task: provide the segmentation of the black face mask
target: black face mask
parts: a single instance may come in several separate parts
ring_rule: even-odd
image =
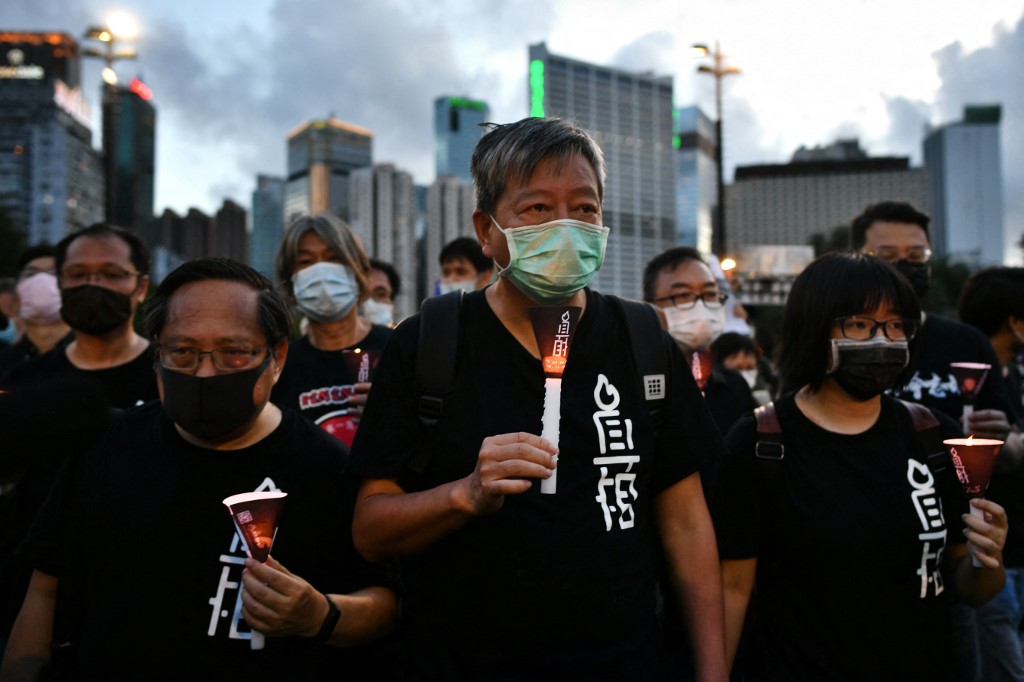
[[[927,263],[913,263],[905,259],[897,261],[895,268],[908,280],[919,300],[922,300],[928,289],[930,277],[930,265]]]
[[[833,339],[832,344],[832,369],[829,374],[842,390],[857,401],[866,401],[891,388],[909,361],[909,349],[906,341],[892,342],[885,339],[876,339],[869,341],[857,341],[846,339]]]
[[[62,303],[60,314],[63,319],[73,330],[92,335],[101,335],[109,332],[132,317],[131,297],[113,290],[98,286],[87,284],[61,291]]]
[[[269,364],[271,357],[269,353],[259,366],[248,370],[204,377],[199,377],[165,368],[158,361],[157,368],[163,383],[163,409],[175,423],[190,434],[202,440],[216,441],[233,434],[252,421],[262,409],[264,404],[254,406],[253,391],[259,379]]]

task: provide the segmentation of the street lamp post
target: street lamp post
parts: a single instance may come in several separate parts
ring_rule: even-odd
[[[739,67],[725,65],[725,57],[716,40],[713,52],[705,44],[694,44],[693,49],[699,52],[702,57],[711,56],[711,64],[700,64],[698,72],[711,74],[714,78],[715,86],[716,122],[715,126],[716,134],[715,155],[717,175],[716,181],[717,191],[715,224],[712,237],[712,251],[719,256],[725,252],[726,248],[725,199],[724,183],[722,87],[722,81],[725,76],[741,73]]]
[[[83,56],[102,59],[105,64],[102,74],[103,81],[108,85],[117,85],[118,79],[113,67],[114,63],[119,60],[137,59],[137,52],[131,48],[115,49],[115,44],[119,38],[131,38],[135,31],[134,24],[126,17],[122,15],[113,15],[105,26],[92,26],[87,29],[83,37],[88,40],[98,41],[104,45],[103,49],[92,47],[85,48],[82,52]]]

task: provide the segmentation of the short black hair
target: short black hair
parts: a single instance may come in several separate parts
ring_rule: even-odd
[[[439,257],[439,264],[443,267],[445,263],[461,258],[466,259],[477,270],[478,275],[493,268],[493,260],[483,254],[481,246],[477,240],[469,237],[458,237],[444,246]]]
[[[668,249],[657,255],[648,262],[644,268],[642,284],[644,302],[654,302],[655,283],[659,274],[665,270],[673,270],[681,264],[688,261],[697,261],[706,265],[704,257],[695,248],[684,246],[676,246]]]
[[[875,257],[859,253],[828,253],[813,261],[795,280],[787,300],[783,321],[779,371],[785,391],[795,390],[807,385],[814,391],[818,390],[826,378],[832,325],[836,318],[872,311],[883,303],[888,303],[901,317],[919,320],[921,311],[919,302],[908,282],[897,270]],[[909,377],[909,365],[895,383],[901,387]],[[911,340],[911,352],[916,346],[916,338]]]
[[[146,305],[143,326],[143,334],[153,341],[157,340],[165,324],[168,308],[174,293],[183,286],[191,283],[214,280],[239,282],[248,286],[258,293],[258,311],[259,325],[271,349],[288,339],[291,326],[291,317],[288,306],[269,279],[251,267],[230,259],[208,257],[191,260],[181,265],[164,278]]]
[[[756,342],[749,336],[735,332],[727,332],[722,334],[712,342],[711,349],[714,363],[719,364],[724,360],[738,353],[748,352],[758,357],[759,353],[759,349]]]
[[[125,228],[105,223],[97,223],[78,231],[68,234],[58,242],[55,248],[55,261],[56,269],[59,275],[65,261],[67,252],[71,244],[76,240],[83,237],[116,237],[127,243],[130,248],[130,258],[137,272],[141,275],[148,275],[150,268],[150,251],[146,244],[136,232]]]
[[[44,242],[26,248],[19,256],[16,262],[16,271],[19,275],[30,262],[38,258],[49,257],[56,257],[56,247],[48,243]]]
[[[392,298],[399,296],[401,286],[401,278],[394,266],[388,262],[374,258],[369,258],[369,265],[371,270],[378,270],[384,273],[389,281],[392,291]]]
[[[874,223],[878,221],[914,224],[920,226],[930,241],[929,230],[930,217],[919,211],[907,202],[891,201],[885,201],[867,206],[862,213],[854,218],[851,223],[850,234],[851,248],[856,251],[862,249],[866,241],[866,231]]]
[[[979,329],[988,337],[992,337],[1006,325],[1010,316],[1024,319],[1024,267],[992,267],[979,271],[971,276],[963,288],[958,305],[959,316],[962,321]]]

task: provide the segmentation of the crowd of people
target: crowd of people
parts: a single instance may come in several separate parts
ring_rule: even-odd
[[[768,357],[718,265],[690,247],[670,247],[636,273],[644,301],[629,301],[589,288],[605,257],[610,228],[602,220],[606,161],[596,141],[576,124],[551,117],[490,126],[473,153],[474,237],[454,240],[440,252],[441,279],[418,315],[396,321],[394,301],[403,284],[392,265],[370,258],[351,227],[333,215],[304,216],[288,225],[277,253],[275,281],[234,260],[203,257],[181,265],[150,291],[148,249],[134,231],[101,223],[21,254],[17,277],[0,291],[0,624],[1,680],[225,678],[455,680],[1024,680],[1020,627],[1024,597],[1024,457],[1021,354],[1024,349],[1024,268],[979,270],[964,286],[958,322],[921,309],[930,271],[929,217],[904,202],[879,202],[851,220],[851,251],[817,258],[792,284],[777,352]],[[287,493],[266,561],[253,554],[221,501],[250,491]],[[966,435],[1003,442],[987,495],[969,495],[943,440]],[[558,382],[533,317],[538,305],[559,313]],[[976,392],[961,391],[950,363],[980,363],[991,368]],[[540,435],[557,388],[556,437]]]

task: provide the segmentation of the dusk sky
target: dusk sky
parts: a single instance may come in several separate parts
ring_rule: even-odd
[[[1008,233],[1012,239],[1024,229],[1024,12],[1018,0],[934,0],[821,2],[812,0],[726,0],[699,4],[649,0],[529,0],[487,4],[437,0],[187,0],[161,1],[47,0],[39,2],[4,2],[0,8],[0,29],[61,30],[77,36],[118,9],[135,16],[141,34],[132,43],[141,59],[118,66],[122,80],[140,74],[152,90],[158,115],[156,211],[197,207],[211,213],[227,196],[248,208],[257,173],[285,174],[285,135],[299,123],[331,114],[374,131],[374,162],[393,162],[423,185],[433,180],[432,100],[439,95],[464,95],[489,101],[494,121],[508,122],[527,116],[527,45],[545,40],[552,53],[616,67],[674,76],[677,105],[698,104],[713,115],[713,87],[710,77],[696,74],[690,44],[719,40],[728,60],[744,72],[725,81],[725,154],[728,174],[736,164],[786,162],[797,147],[828,144],[838,137],[857,137],[872,155],[907,155],[919,166],[925,127],[959,120],[965,104],[1003,104],[1002,142]],[[98,125],[99,64],[90,60],[83,66],[84,88]]]

